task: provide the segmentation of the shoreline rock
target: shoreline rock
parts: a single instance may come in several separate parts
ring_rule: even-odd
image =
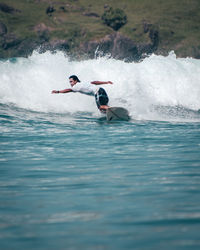
[[[7,28],[5,24],[0,21],[0,36],[2,36],[6,34],[7,32]]]
[[[33,29],[36,35],[35,38],[21,39],[17,37],[14,33],[8,33],[7,28],[4,24],[0,22],[0,34],[2,34],[0,37],[0,59],[5,59],[13,57],[29,57],[36,49],[39,53],[43,53],[47,51],[55,52],[56,51],[62,51],[68,55],[72,60],[80,60],[97,58],[99,56],[106,56],[111,57],[118,60],[123,60],[126,62],[139,62],[153,53],[162,55],[167,56],[170,51],[168,51],[159,48],[159,43],[160,39],[158,30],[153,28],[150,24],[145,24],[144,29],[145,33],[147,33],[149,40],[145,43],[138,43],[129,37],[125,36],[118,31],[118,32],[113,31],[112,33],[100,39],[96,40],[91,40],[87,42],[81,43],[76,45],[76,47],[72,47],[71,41],[66,39],[59,39],[57,38],[51,39],[49,34],[53,28],[49,27],[42,23],[35,26]],[[196,50],[191,52],[193,58],[200,59],[200,52],[197,48]],[[188,57],[186,56],[176,55],[179,57]]]
[[[7,13],[12,14],[15,12],[21,12],[21,11],[10,6],[4,3],[0,3],[0,11]]]
[[[96,56],[100,55],[102,56],[109,55],[114,58],[119,60],[123,60],[127,62],[138,61],[146,57],[150,54],[154,53],[157,50],[159,42],[159,32],[156,30],[151,29],[150,31],[149,29],[149,34],[150,42],[145,44],[141,44],[135,43],[133,39],[124,36],[118,32],[115,32],[111,34],[106,36],[98,41],[91,41],[87,43],[82,44],[81,47],[81,51],[89,56],[89,58],[93,58]]]
[[[98,40],[91,40],[87,42],[81,43],[76,45],[76,47],[72,47],[70,40],[62,39],[50,39],[50,32],[54,29],[45,25],[44,23],[40,23],[32,28],[35,34],[35,38],[27,39],[20,40],[15,34],[11,33],[7,33],[7,27],[2,23],[0,23],[0,33],[2,33],[2,37],[0,39],[0,47],[4,50],[5,54],[9,51],[9,56],[20,57],[26,57],[30,55],[35,49],[42,53],[48,50],[53,51],[60,50],[68,54],[72,58],[78,59],[83,58],[88,58],[92,59],[98,56],[102,56],[109,55],[109,56],[119,60],[123,60],[127,62],[138,61],[153,53],[157,50],[159,43],[159,32],[151,27],[150,24],[146,29],[146,33],[148,33],[149,40],[147,43],[143,44],[136,43],[133,39],[125,36],[118,31],[114,31],[110,34]],[[0,55],[1,58],[5,58],[5,56],[3,57]]]

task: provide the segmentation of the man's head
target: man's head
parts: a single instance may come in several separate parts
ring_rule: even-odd
[[[77,82],[81,82],[80,81],[76,75],[73,75],[69,77],[69,81],[71,86],[73,87]]]

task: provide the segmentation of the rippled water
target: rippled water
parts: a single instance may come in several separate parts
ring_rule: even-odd
[[[62,250],[68,249],[77,250],[114,250],[118,249],[161,250],[200,250],[200,112],[200,61],[191,58],[179,59],[172,53],[166,57],[152,55],[139,63],[127,63],[113,59],[103,58],[79,62],[71,61],[61,52],[54,54],[47,52],[41,55],[35,52],[28,58],[19,58],[0,61],[0,249],[5,250],[21,249]],[[109,97],[111,106],[121,106],[127,108],[132,118],[129,122],[107,122],[97,110],[94,98],[79,94],[51,95],[51,90],[69,88],[68,77],[73,74],[78,75],[82,82],[113,80],[113,85],[104,85]]]
[[[98,117],[92,117],[90,113],[63,114],[55,113],[43,113],[26,110],[7,105],[1,105],[0,141],[0,233],[1,249],[170,249],[200,249],[200,243],[199,233],[200,223],[200,122],[173,122],[132,120],[128,122],[117,122],[109,123]]]

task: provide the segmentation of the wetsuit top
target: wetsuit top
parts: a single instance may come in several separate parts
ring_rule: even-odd
[[[72,87],[71,88],[73,92],[79,92],[87,95],[91,95],[94,96],[97,92],[99,89],[100,88],[95,85],[90,83],[86,83],[78,82]]]

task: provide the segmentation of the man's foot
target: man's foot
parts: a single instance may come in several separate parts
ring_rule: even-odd
[[[99,108],[102,113],[106,113],[106,112],[109,107],[110,106],[105,105],[101,105]]]

